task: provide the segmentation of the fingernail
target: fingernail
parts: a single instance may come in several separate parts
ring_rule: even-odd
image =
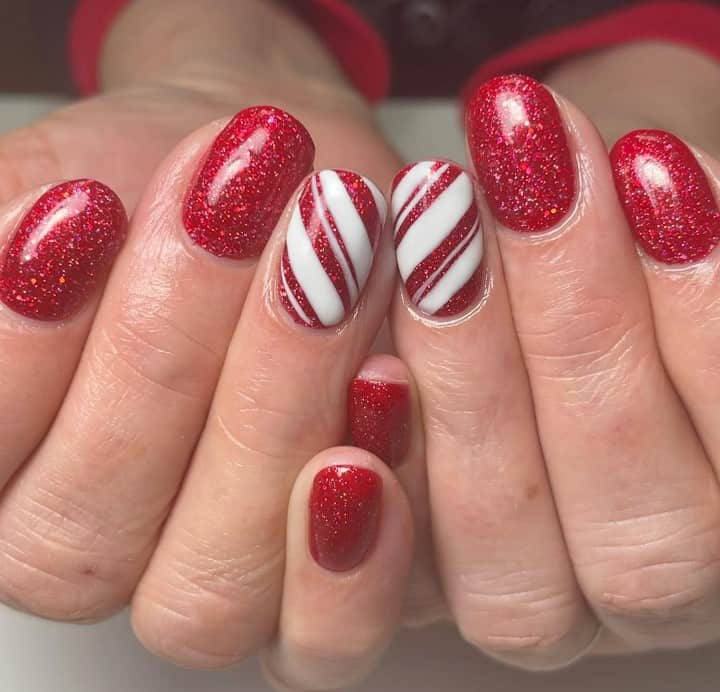
[[[611,161],[616,188],[630,226],[647,254],[660,261],[669,264],[679,264],[700,260],[708,256],[720,241],[720,213],[707,177],[690,149],[678,138],[666,132],[653,130],[639,130],[629,134],[618,141],[611,151]]]
[[[215,139],[201,166],[185,199],[183,217],[185,227],[192,240],[201,247],[218,256],[238,259],[259,256],[296,188],[311,169],[314,156],[314,144],[308,132],[300,122],[282,110],[266,105],[240,111]]]
[[[331,327],[342,323],[352,312],[364,288],[371,270],[375,250],[386,215],[386,206],[383,196],[371,181],[353,172],[341,170],[325,170],[314,174],[306,181],[292,213],[281,263],[279,287],[281,300],[286,309],[297,323],[312,327]]]
[[[375,472],[365,468],[339,465],[324,468],[315,476],[310,501],[309,545],[312,556],[321,567],[336,572],[348,571],[356,567],[363,561],[375,542],[379,527],[382,492],[382,478]]]
[[[408,383],[389,382],[377,380],[370,380],[358,377],[352,380],[349,390],[348,405],[348,416],[350,437],[353,445],[374,454],[391,467],[395,467],[401,463],[407,455],[410,439],[411,402]]]
[[[472,180],[465,171],[454,163],[442,161],[424,161],[406,167],[394,179],[391,205],[394,222],[394,239],[399,270],[408,296],[418,310],[430,316],[443,317],[454,316],[466,310],[478,300],[482,290],[481,264],[483,253],[482,228]]]
[[[110,188],[94,180],[83,179],[65,182],[52,188],[42,195],[21,221],[8,246],[0,270],[0,298],[4,304],[21,315],[45,321],[66,319],[76,313],[105,277],[124,240],[127,229],[127,217],[121,201]]]
[[[557,225],[569,213],[576,194],[576,177],[564,125],[557,105],[552,95],[543,85],[528,77],[520,75],[508,75],[495,78],[480,87],[469,103],[466,120],[469,150],[480,182],[497,219],[505,226],[516,231],[533,232],[545,231]]]

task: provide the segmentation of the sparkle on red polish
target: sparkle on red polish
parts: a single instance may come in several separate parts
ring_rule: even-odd
[[[254,257],[260,254],[295,189],[311,169],[314,156],[314,145],[308,132],[300,122],[286,112],[270,106],[257,106],[239,112],[216,138],[204,160],[186,197],[183,214],[185,228],[194,242],[215,255],[236,259]]]
[[[369,469],[346,465],[325,467],[315,476],[310,499],[309,542],[310,552],[318,564],[331,571],[348,571],[358,566],[374,545],[379,528],[382,493],[382,479],[377,473]]]
[[[84,179],[65,182],[52,188],[43,194],[23,218],[9,243],[0,270],[0,299],[15,312],[40,320],[62,320],[73,315],[104,278],[126,235],[127,219],[122,203],[112,190],[97,181]]]
[[[720,241],[720,212],[708,179],[691,151],[680,139],[666,132],[654,130],[638,130],[620,139],[612,149],[611,160],[617,191],[629,222],[643,248],[652,257],[667,264],[680,264],[700,260],[710,254]]]
[[[452,162],[429,160],[408,166],[397,174],[393,184],[392,207],[397,263],[408,297],[421,312],[434,317],[450,317],[462,313],[478,301],[483,287],[482,273],[483,241],[481,222],[472,179],[464,170]]]
[[[508,75],[495,78],[481,86],[469,102],[466,121],[469,149],[480,182],[486,193],[497,219],[505,226],[516,231],[535,232],[547,230],[557,225],[570,211],[576,195],[576,176],[566,133],[560,112],[553,96],[543,85],[528,77],[520,75]]]
[[[368,279],[372,266],[375,250],[386,215],[386,208],[383,196],[372,182],[356,173],[344,170],[324,170],[313,174],[306,182],[298,198],[289,223],[278,283],[280,299],[287,311],[298,324],[319,328],[336,326],[348,317],[356,305]]]
[[[356,378],[350,384],[348,400],[348,413],[349,431],[352,444],[374,454],[391,467],[395,467],[403,461],[408,451],[410,440],[411,402],[409,384]]]

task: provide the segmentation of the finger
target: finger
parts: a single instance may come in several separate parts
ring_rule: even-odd
[[[498,234],[514,318],[532,388],[541,441],[571,557],[586,596],[607,627],[634,645],[685,645],[704,640],[714,630],[720,569],[717,561],[720,497],[710,464],[664,368],[657,347],[649,301],[638,258],[614,191],[606,150],[595,128],[574,108],[528,78],[513,76],[492,80],[475,94],[468,109],[468,137],[474,163],[501,227]]]
[[[457,164],[441,161],[427,161],[409,166],[397,175],[392,197],[397,259],[404,286],[393,305],[392,322],[398,353],[407,362],[417,381],[423,413],[433,525],[438,565],[450,609],[464,638],[492,655],[526,668],[553,668],[571,661],[587,649],[598,626],[584,604],[563,541],[536,432],[529,388],[512,322],[498,250],[491,234],[484,249],[483,223],[472,180]]]
[[[445,615],[444,601],[436,573],[432,539],[422,423],[417,391],[407,366],[397,357],[376,353],[367,359],[350,383],[348,399],[348,424],[350,440],[353,445],[374,454],[394,470],[409,500],[415,527],[415,552],[408,589],[405,599],[404,622],[409,625],[429,624]]]
[[[3,443],[0,449],[0,487],[1,489],[42,440],[64,397],[88,333],[109,269],[124,240],[127,228],[126,214],[118,198],[109,188],[94,180],[76,180],[45,187],[27,194],[0,211],[0,228],[5,249],[0,270],[0,298],[3,304],[0,314],[0,385],[3,395],[0,405],[0,427]]]
[[[253,256],[274,222],[272,211],[289,179],[303,177],[312,159],[312,143],[297,121],[275,109],[251,109],[238,115],[221,131],[217,122],[191,135],[161,166],[134,215],[127,247],[110,280],[75,377],[49,434],[0,506],[0,587],[5,597],[42,616],[74,620],[96,619],[127,603],[157,539],[203,425],[230,338],[256,265]],[[279,166],[285,177],[277,184]],[[202,233],[195,232],[202,215]]]
[[[399,623],[412,555],[413,531],[410,509],[401,486],[388,468],[375,457],[359,449],[335,448],[317,455],[300,473],[293,489],[288,514],[288,542],[282,608],[276,640],[262,658],[268,676],[280,689],[325,690],[348,686],[359,681],[372,670],[394,635]]]
[[[720,470],[720,414],[717,409],[717,393],[720,383],[716,345],[720,330],[717,313],[720,305],[720,288],[717,281],[718,261],[714,251],[720,238],[720,212],[716,201],[718,161],[709,155],[694,151],[671,134],[659,131],[644,130],[627,134],[613,148],[611,158],[618,194],[630,226],[641,249],[642,265],[652,304],[654,323],[663,360],[717,471]]]
[[[279,611],[285,550],[285,528],[289,494],[299,470],[315,453],[342,441],[345,431],[345,409],[348,384],[368,350],[385,314],[393,281],[393,269],[382,230],[386,205],[373,183],[350,171],[320,171],[305,181],[263,256],[230,347],[207,422],[182,491],[167,524],[159,546],[134,598],[133,621],[137,635],[152,651],[188,666],[209,667],[228,665],[266,645],[273,633]]]

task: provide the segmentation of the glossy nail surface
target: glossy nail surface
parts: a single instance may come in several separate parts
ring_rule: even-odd
[[[295,189],[311,169],[314,156],[314,145],[308,132],[300,122],[282,110],[267,105],[247,109],[237,114],[215,139],[195,178],[184,203],[183,219],[186,230],[194,242],[206,250],[218,256],[238,259],[254,257],[260,254]]]
[[[718,206],[706,175],[690,150],[680,139],[666,132],[653,130],[641,130],[630,133],[618,141],[610,153],[616,188],[630,225],[647,254],[663,263],[680,264],[700,260],[708,256],[720,241],[720,216]]]
[[[291,217],[280,269],[279,290],[282,303],[297,323],[312,327],[331,327],[342,323],[352,312],[364,288],[371,271],[375,250],[386,215],[386,206],[383,196],[371,181],[353,172],[341,170],[325,170],[314,174],[307,180],[299,196]]]
[[[338,465],[324,468],[315,476],[310,501],[309,542],[310,552],[318,564],[328,570],[341,572],[351,570],[359,565],[373,546],[379,529],[382,494],[382,478],[372,470],[359,467]]]
[[[482,290],[482,273],[483,239],[478,206],[472,181],[466,172],[454,163],[443,161],[424,161],[409,166],[399,172],[394,181],[391,204],[394,228],[394,240],[399,270],[408,296],[418,310],[430,316],[447,317],[461,313],[477,302]]]
[[[407,454],[410,441],[411,401],[408,383],[389,382],[356,378],[350,384],[348,400],[348,422],[351,441],[353,445],[374,454],[391,467],[399,465]]]
[[[15,312],[39,320],[61,320],[72,316],[104,279],[125,238],[127,227],[127,217],[121,201],[111,189],[94,180],[74,180],[57,185],[43,194],[23,218],[8,245],[0,270],[0,300]]]
[[[480,182],[485,191],[497,219],[505,226],[516,231],[533,232],[545,231],[559,224],[570,210],[576,195],[576,176],[564,126],[558,107],[552,95],[543,85],[528,77],[520,75],[508,75],[495,78],[481,86],[470,100],[466,116],[466,124],[469,150]]]

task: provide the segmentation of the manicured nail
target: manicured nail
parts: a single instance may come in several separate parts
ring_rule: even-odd
[[[445,317],[456,315],[466,310],[478,300],[482,290],[482,273],[483,239],[479,213],[472,181],[466,172],[454,163],[442,161],[425,161],[406,167],[394,179],[391,205],[394,223],[394,239],[399,270],[409,297],[418,310],[430,316]]]
[[[267,106],[259,106],[240,111],[215,139],[198,172],[185,200],[183,218],[185,228],[194,242],[206,250],[218,256],[239,259],[259,256],[296,188],[311,169],[314,156],[314,144],[308,132],[300,122],[282,110]]]
[[[360,564],[373,546],[378,532],[382,494],[382,478],[375,472],[365,468],[350,466],[331,466],[323,469],[315,477],[310,499],[309,544],[311,554],[318,564],[326,569],[339,572],[351,570]]]
[[[535,232],[548,230],[561,222],[571,209],[576,193],[576,177],[566,133],[558,107],[552,95],[543,85],[528,77],[520,75],[508,75],[495,78],[481,86],[471,99],[468,107],[466,121],[469,149],[478,177],[496,217],[505,226],[516,231]]]
[[[680,139],[666,132],[654,130],[640,130],[628,134],[617,142],[611,151],[611,161],[616,188],[630,226],[647,254],[660,261],[669,264],[680,264],[700,260],[708,256],[720,241],[720,212],[708,179],[692,152]]]
[[[8,246],[0,270],[0,298],[5,305],[24,316],[47,321],[65,319],[75,314],[106,276],[112,262],[124,241],[127,229],[127,217],[122,203],[114,192],[106,186],[94,180],[83,179],[65,182],[52,188],[42,195],[21,221]]]
[[[280,269],[279,293],[284,306],[297,323],[312,327],[332,327],[344,321],[354,309],[366,283],[372,267],[374,253],[386,215],[386,206],[383,196],[371,181],[353,172],[341,170],[325,170],[314,174],[307,180],[299,196],[291,217]]]
[[[348,403],[348,422],[351,441],[353,445],[374,454],[391,467],[395,467],[401,463],[407,455],[410,439],[411,404],[409,384],[366,379],[359,377],[352,380],[349,390]]]

